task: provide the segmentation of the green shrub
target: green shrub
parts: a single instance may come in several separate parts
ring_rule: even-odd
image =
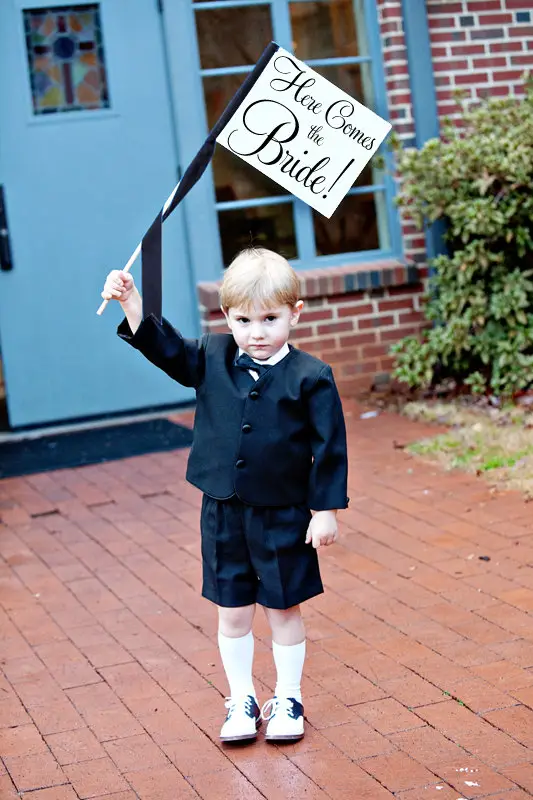
[[[441,255],[432,261],[433,275],[430,281],[425,314],[432,325],[418,336],[409,336],[393,346],[396,378],[414,388],[427,387],[449,377],[460,387],[469,387],[470,391],[494,393],[504,398],[533,385],[533,84],[528,82],[524,98],[490,99],[464,113],[461,129],[447,121],[440,139],[429,140],[421,150],[398,150],[398,166],[401,187],[398,203],[420,228],[441,218],[446,221],[448,255]]]

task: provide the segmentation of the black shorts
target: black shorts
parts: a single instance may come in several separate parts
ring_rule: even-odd
[[[304,542],[311,517],[310,511],[302,506],[278,507],[260,507],[248,506],[235,497],[222,501],[203,495],[201,518],[203,577],[202,595],[221,607],[240,607],[257,603],[273,609],[287,609],[323,592],[316,549]]]

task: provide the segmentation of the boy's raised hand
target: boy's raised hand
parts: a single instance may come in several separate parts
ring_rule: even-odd
[[[130,273],[123,270],[112,270],[107,276],[101,296],[106,300],[115,299],[122,303],[126,302],[130,297],[135,287],[133,276]]]
[[[338,528],[335,510],[323,510],[315,512],[312,518],[307,531],[306,540],[307,544],[311,543],[314,548],[316,549],[322,546],[327,546],[337,541],[338,535]]]

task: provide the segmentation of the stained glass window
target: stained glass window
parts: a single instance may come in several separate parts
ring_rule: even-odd
[[[101,109],[109,107],[109,102],[98,4],[92,4],[24,10],[24,18],[30,73],[34,113],[41,114],[79,110]]]

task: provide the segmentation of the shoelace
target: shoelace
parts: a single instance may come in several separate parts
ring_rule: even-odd
[[[227,697],[225,700],[225,708],[228,709],[228,718],[229,718],[235,709],[236,705],[236,704],[232,699],[231,697]]]
[[[228,710],[228,719],[235,710],[237,706],[237,701],[232,699],[230,696],[225,699],[225,706]],[[250,697],[247,697],[245,701],[245,712],[249,712],[251,710],[252,704]]]
[[[275,697],[265,702],[261,710],[261,718],[265,721],[269,720],[280,710],[288,714],[292,711],[292,704],[288,698],[281,698]]]

